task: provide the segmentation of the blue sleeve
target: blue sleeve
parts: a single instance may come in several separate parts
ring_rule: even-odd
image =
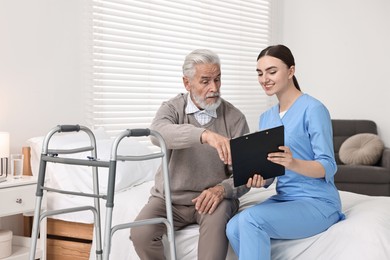
[[[325,179],[327,182],[332,181],[335,174],[337,170],[337,167],[334,156],[333,135],[331,120],[329,112],[325,106],[321,105],[316,106],[312,107],[311,111],[308,111],[305,124],[308,128],[307,130],[310,137],[310,141],[314,155],[314,160],[322,164],[325,170]]]

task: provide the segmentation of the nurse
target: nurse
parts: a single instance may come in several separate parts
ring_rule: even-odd
[[[274,45],[262,50],[257,59],[257,66],[258,80],[263,89],[268,96],[277,95],[278,104],[261,114],[258,128],[262,130],[282,125],[285,129],[285,146],[279,147],[281,152],[270,153],[268,158],[271,162],[285,166],[285,175],[278,177],[276,185],[276,194],[265,201],[244,210],[235,216],[228,222],[226,232],[230,243],[239,259],[259,259],[263,260],[271,259],[271,239],[297,239],[309,237],[325,231],[331,226],[344,218],[341,209],[341,203],[338,191],[334,183],[334,178],[337,168],[334,156],[331,119],[328,109],[318,100],[309,95],[302,92],[295,76],[295,63],[294,58],[289,48],[283,45]],[[268,187],[273,180],[264,180],[259,172],[252,178],[248,180],[247,187]]]

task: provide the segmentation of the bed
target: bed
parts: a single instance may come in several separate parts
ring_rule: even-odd
[[[390,197],[375,197],[340,191],[344,212],[346,216],[346,220],[339,222],[324,232],[309,238],[297,240],[272,240],[272,259],[284,260],[293,259],[305,260],[310,259],[372,259],[381,260],[390,259]],[[78,213],[57,216],[49,221],[48,234],[53,237],[53,241],[48,243],[48,253],[52,257],[48,259],[70,259],[67,252],[73,251],[72,259],[95,259],[95,243],[92,238],[92,213]],[[113,216],[113,225],[129,222],[134,219],[149,197],[149,191],[153,184],[153,175],[159,163],[158,161],[149,161],[146,163],[123,167],[123,173],[119,173],[117,183]],[[177,259],[184,260],[197,259],[197,247],[198,229],[197,225],[192,225],[175,233],[177,254]],[[129,238],[129,230],[120,230],[115,233],[112,239],[110,259],[120,260],[139,259],[136,254]],[[87,178],[76,169],[72,169],[75,173],[69,174],[70,169],[52,168],[49,180],[56,185],[67,185],[71,188],[78,189],[90,189],[85,183]],[[275,184],[266,189],[253,189],[241,198],[240,210],[265,199],[275,193]],[[92,200],[87,199],[83,200],[72,198],[67,195],[55,196],[48,196],[48,208],[56,208],[68,205],[78,206],[82,203],[92,204]],[[64,239],[63,235],[57,236],[58,228],[51,231],[50,222],[59,223],[64,224],[59,228],[62,233],[66,233],[71,243],[84,243],[89,245],[82,250],[72,246],[65,248],[50,245],[60,243],[59,240]],[[32,174],[36,171],[40,150],[39,144],[42,140],[38,138],[33,138],[28,141],[31,148],[31,158]],[[110,139],[96,133],[101,158],[107,156]],[[140,142],[134,141],[123,150],[131,152],[143,152],[148,151],[148,147]],[[86,225],[85,229],[89,234],[80,239],[78,225]],[[58,145],[70,146],[78,142],[72,139]],[[227,259],[237,259],[233,251],[229,248]],[[104,224],[105,211],[104,202],[102,202],[102,223]],[[135,175],[129,179],[125,178],[131,170]],[[101,190],[106,186],[102,177]],[[165,252],[169,260],[169,251]],[[66,172],[66,179],[62,178]],[[98,173],[104,176],[105,172]]]
[[[390,197],[373,197],[340,191],[343,204],[343,210],[347,219],[333,226],[325,232],[309,238],[297,240],[272,240],[272,259],[284,260],[293,259],[320,259],[345,260],[370,259],[381,260],[390,259]],[[113,224],[126,222],[134,218],[147,200],[150,189],[154,181],[148,181],[129,190],[116,194],[113,218]],[[177,259],[184,260],[196,259],[198,228],[196,224],[176,232]],[[138,259],[129,238],[129,230],[122,230],[114,234],[112,242],[112,249],[109,259]],[[275,184],[267,189],[254,189],[240,199],[241,203],[240,210],[249,206],[255,202],[264,200],[275,193]],[[237,259],[230,248],[227,259]]]

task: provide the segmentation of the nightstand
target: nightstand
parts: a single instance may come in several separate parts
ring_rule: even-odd
[[[1,208],[0,213],[0,217],[21,214],[33,215],[35,207],[35,196],[37,180],[36,177],[30,176],[24,176],[18,180],[8,176],[6,181],[0,183],[0,202]],[[1,260],[23,260],[28,259],[29,254],[30,242],[31,239],[27,237],[17,236],[14,235],[12,242],[12,255]],[[40,225],[40,238],[38,243],[36,257],[42,260],[46,260],[46,220],[44,219]],[[44,199],[42,206],[46,207],[46,203]]]

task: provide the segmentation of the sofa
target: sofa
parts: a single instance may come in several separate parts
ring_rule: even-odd
[[[336,187],[340,190],[347,191],[374,196],[390,196],[390,149],[383,145],[382,149],[376,151],[380,152],[377,162],[370,164],[344,163],[340,156],[340,155],[349,156],[353,154],[353,152],[344,150],[346,143],[354,137],[358,137],[364,134],[371,134],[378,135],[376,123],[370,120],[354,120],[332,119],[333,135],[335,157],[338,168],[335,178]],[[364,149],[365,142],[358,149]]]

